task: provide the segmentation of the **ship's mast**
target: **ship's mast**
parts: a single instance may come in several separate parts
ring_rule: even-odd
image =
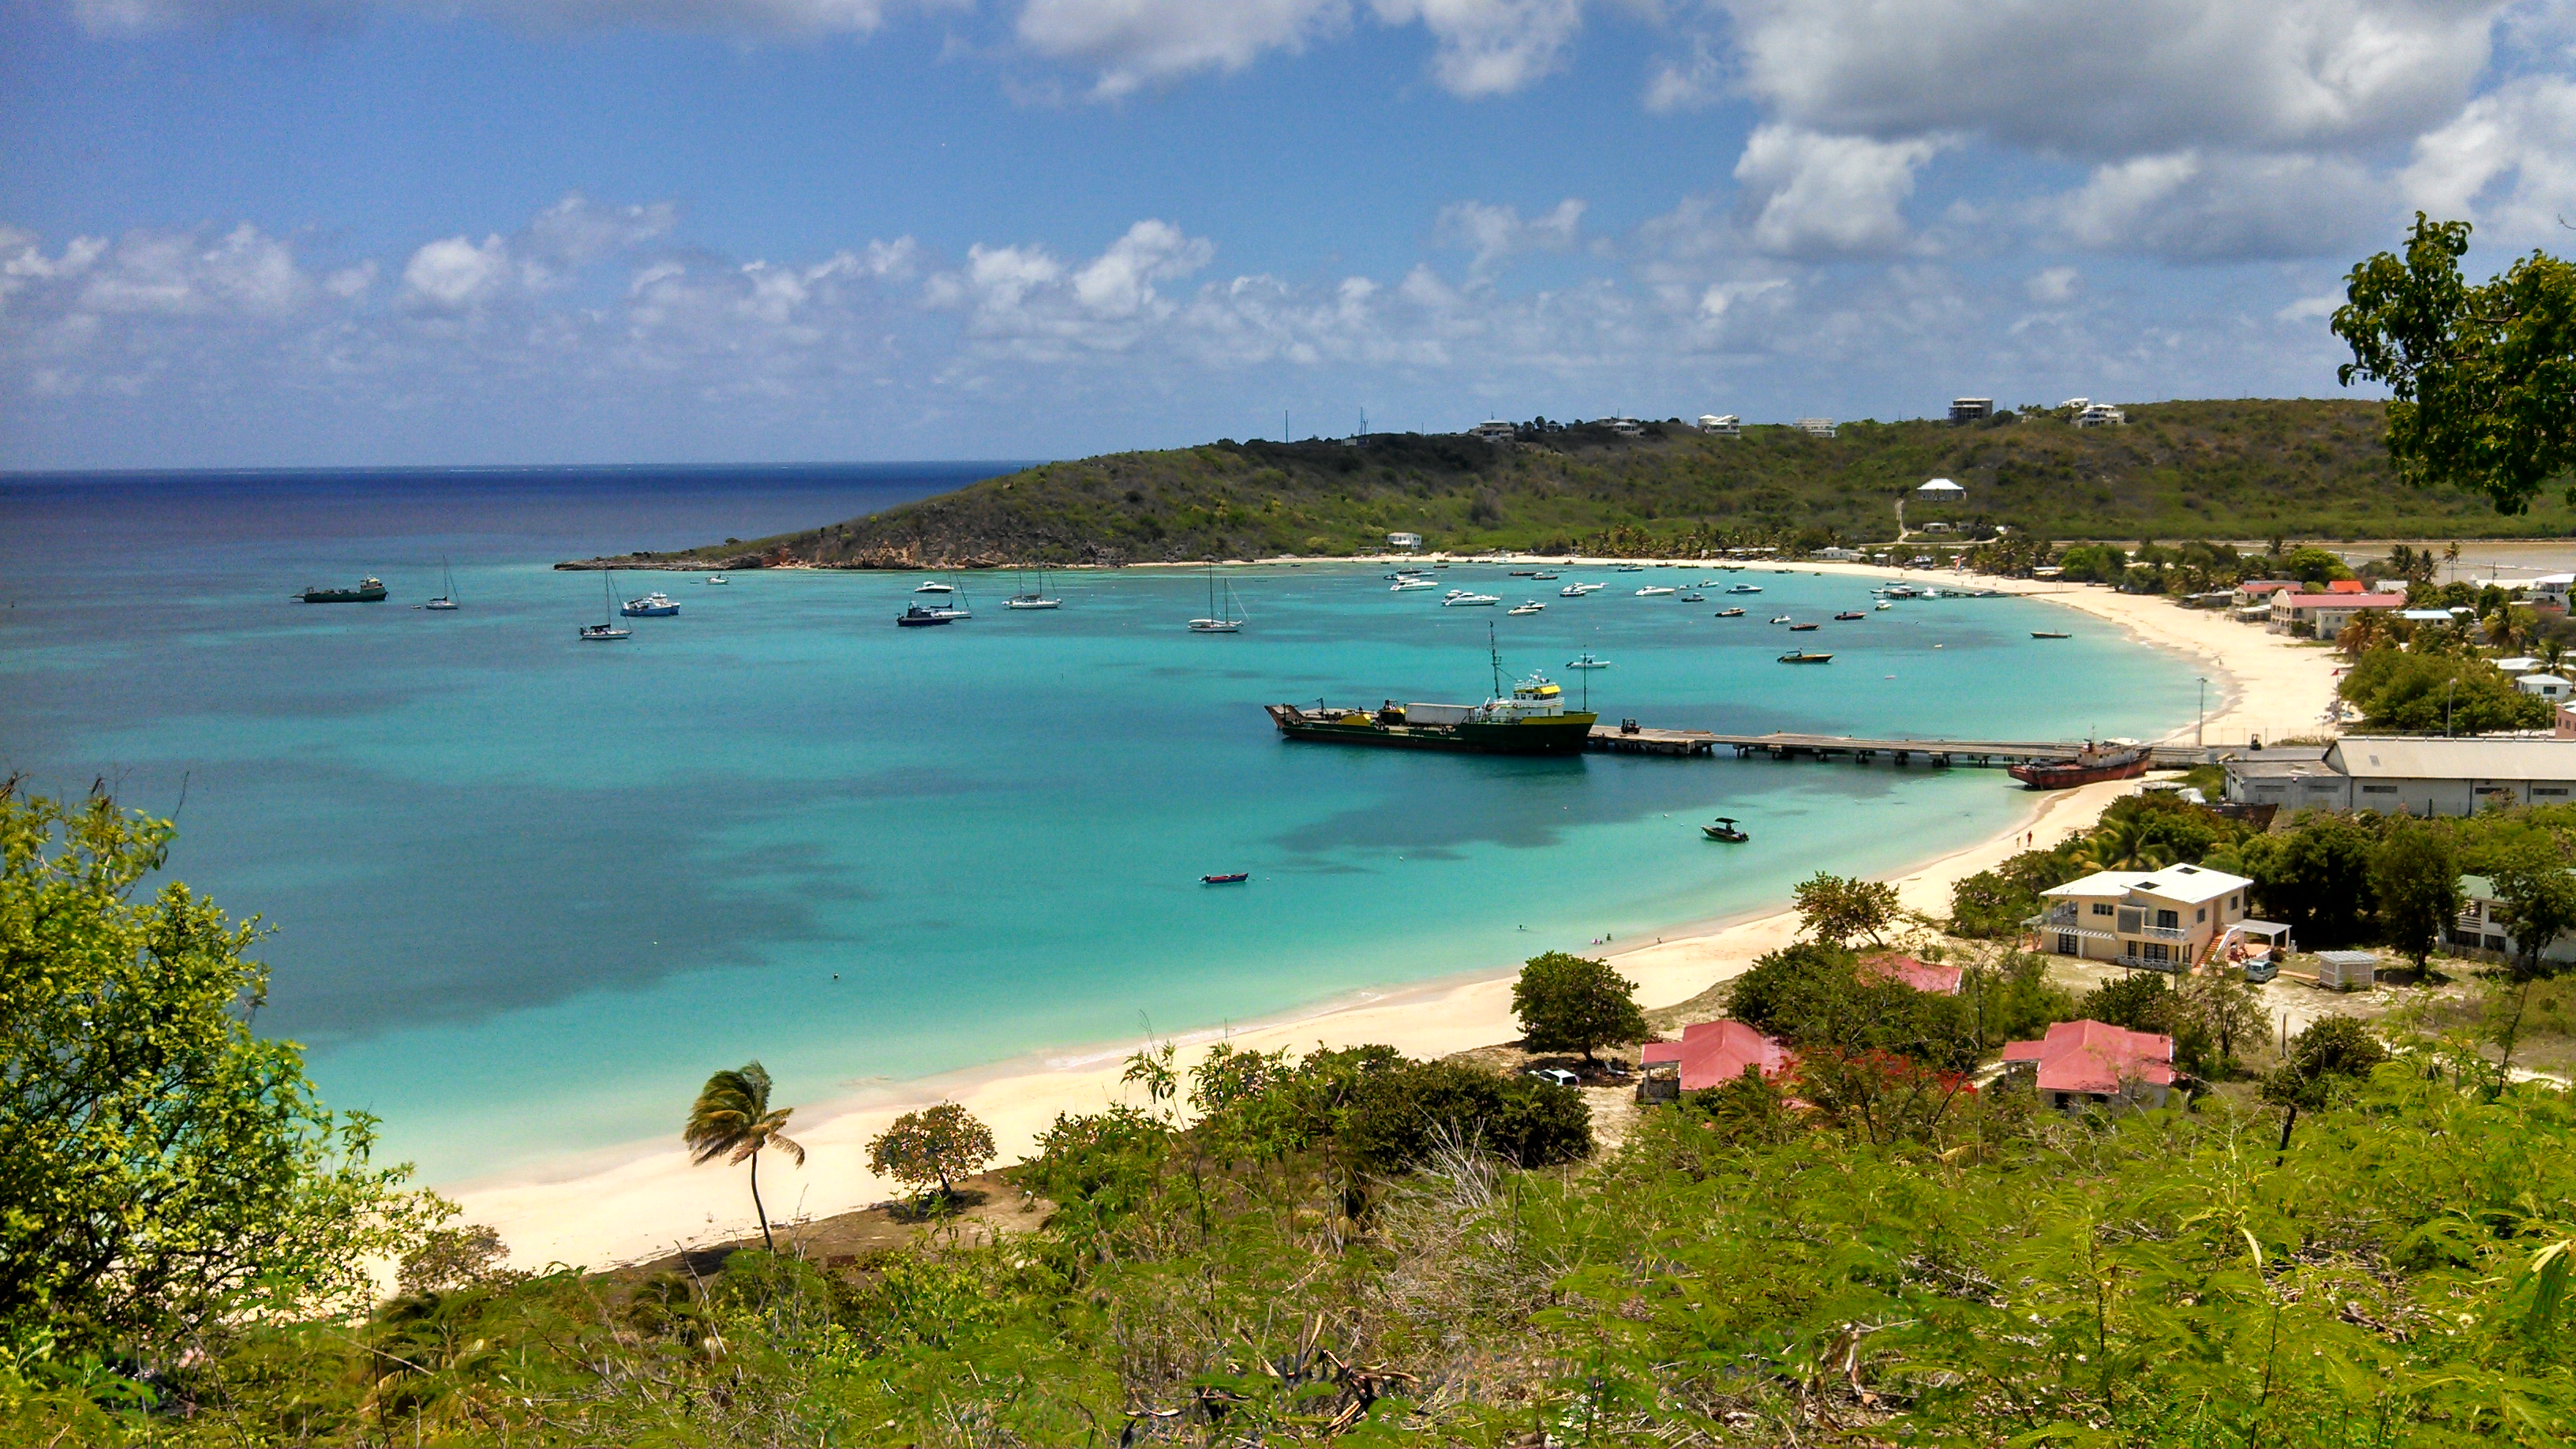
[[[1489,655],[1492,667],[1493,683],[1493,691],[1492,698],[1499,699],[1503,697],[1499,660],[1498,647],[1495,642],[1494,627],[1489,620],[1488,628],[1489,636]]]

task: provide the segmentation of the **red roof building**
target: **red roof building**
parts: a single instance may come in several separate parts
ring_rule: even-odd
[[[1679,1042],[1647,1042],[1641,1052],[1641,1069],[1651,1072],[1657,1065],[1677,1065],[1680,1089],[1693,1090],[1716,1087],[1741,1076],[1749,1065],[1766,1077],[1786,1073],[1794,1064],[1794,1055],[1785,1044],[1735,1020],[1724,1019],[1688,1026]]]
[[[2326,585],[2326,591],[2331,594],[2361,594],[2371,592],[2365,582],[2358,579],[2330,580]]]
[[[2043,1040],[2007,1043],[2003,1055],[2007,1078],[2028,1082],[2050,1106],[2073,1110],[2119,1102],[2162,1108],[2175,1077],[2173,1066],[2174,1044],[2171,1036],[2133,1031],[2092,1020],[2053,1023]]]
[[[1964,970],[1960,967],[1929,964],[1908,956],[1891,954],[1870,957],[1862,963],[1862,970],[1900,981],[1918,991],[1936,994],[1957,995],[1961,988]]]

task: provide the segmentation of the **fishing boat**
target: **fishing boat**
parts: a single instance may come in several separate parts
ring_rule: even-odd
[[[729,586],[729,581],[722,573],[710,575],[704,582],[707,586]]]
[[[2072,638],[2071,633],[2060,631],[2045,631],[2035,630],[2030,632],[2033,639],[2063,639]]]
[[[1866,614],[1859,611],[1843,611],[1835,614],[1834,618],[1838,621],[1849,621],[1866,619]]]
[[[2033,761],[2010,766],[2006,772],[2032,789],[2060,789],[2107,781],[2134,778],[2146,772],[2151,754],[2147,746],[2124,741],[2089,742],[2070,759],[2054,761]]]
[[[1790,632],[1808,632],[1818,630],[1821,625],[1812,622],[1801,624],[1790,624]]]
[[[1523,616],[1534,615],[1543,611],[1547,605],[1537,600],[1528,600],[1523,603],[1508,610],[1507,615],[1512,616]]]
[[[297,601],[310,604],[327,603],[370,603],[383,601],[387,596],[386,586],[375,577],[366,577],[354,588],[329,588],[310,586],[296,596],[289,596]]]
[[[1597,717],[1592,711],[1567,709],[1560,686],[1535,672],[1503,692],[1499,654],[1488,641],[1496,693],[1479,705],[1386,702],[1375,710],[1277,704],[1263,706],[1283,736],[1292,741],[1348,743],[1403,748],[1518,755],[1572,755],[1584,750]]]
[[[1529,569],[1507,571],[1507,577],[1521,577],[1526,578],[1535,576],[1537,570]]]
[[[1022,591],[1006,599],[1006,608],[1014,610],[1050,610],[1059,608],[1062,600],[1046,596],[1044,591],[1045,575],[1040,570],[1038,586],[1034,589],[1026,588],[1024,570]]]
[[[626,601],[619,611],[626,617],[663,617],[676,616],[680,611],[680,606],[661,591],[653,591],[644,596]]]
[[[1746,611],[1740,607],[1730,607],[1716,612],[1714,617],[1727,618],[1742,617]]]
[[[1248,882],[1248,871],[1222,874],[1208,874],[1201,877],[1202,883],[1210,885],[1235,884]]]
[[[1214,573],[1213,561],[1207,567],[1209,603],[1209,616],[1189,621],[1188,632],[1207,634],[1230,634],[1239,632],[1244,621],[1238,614],[1238,608],[1231,592],[1230,581],[1225,582],[1223,589],[1224,606],[1221,611],[1218,606],[1219,582]]]
[[[612,570],[603,574],[603,594],[604,610],[611,616],[609,620],[598,624],[579,626],[579,638],[586,642],[609,642],[629,638],[632,631],[614,624],[615,603]]]
[[[1711,840],[1733,843],[1743,843],[1749,841],[1749,834],[1742,829],[1734,817],[1715,817],[1713,823],[1701,826],[1704,835]]]
[[[1648,586],[1638,588],[1635,592],[1634,597],[1642,597],[1669,596],[1676,593],[1676,588],[1665,586]]]
[[[443,585],[442,594],[427,601],[418,607],[430,611],[455,611],[460,607],[454,597],[452,569],[443,555],[442,559]]]
[[[934,609],[915,603],[908,607],[905,613],[896,617],[895,622],[901,627],[921,627],[950,624],[955,621],[948,611]]]
[[[1763,591],[1761,586],[1740,582],[1731,586],[1726,592],[1740,595],[1757,594]]]
[[[1602,669],[1610,667],[1610,662],[1596,659],[1591,653],[1585,652],[1567,663],[1566,668],[1584,670]]]
[[[1454,591],[1442,601],[1444,607],[1472,607],[1491,606],[1502,602],[1498,596],[1460,591]]]
[[[1797,649],[1793,649],[1778,656],[1776,661],[1786,664],[1828,664],[1834,656],[1829,653],[1818,653]]]

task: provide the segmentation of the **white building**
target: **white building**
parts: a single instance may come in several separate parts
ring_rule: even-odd
[[[1722,437],[1741,437],[1741,424],[1737,415],[1702,415],[1698,420],[1698,429],[1704,433]]]
[[[1833,419],[1812,417],[1797,419],[1795,426],[1802,431],[1812,436],[1829,439],[1834,438],[1837,434],[1837,428]]]
[[[1468,430],[1470,436],[1478,437],[1490,442],[1509,442],[1517,435],[1517,427],[1510,422],[1499,420],[1487,420]]]
[[[1386,535],[1388,546],[1401,551],[1418,551],[1422,545],[1422,537],[1418,533],[1404,532],[1392,532]]]
[[[2548,673],[2530,673],[2521,675],[2514,680],[2516,688],[2522,692],[2555,702],[2568,699],[2576,690],[2566,678]]]
[[[2198,866],[2176,865],[2156,871],[2101,871],[2043,892],[2044,911],[2027,923],[2040,933],[2042,946],[2062,955],[2164,969],[2178,969],[2198,960],[2230,927],[2243,923],[2277,929],[2248,919],[2250,879]]]
[[[1949,407],[1949,421],[1953,424],[1960,424],[1988,419],[1994,416],[1994,403],[1992,398],[1963,398],[1953,398]]]
[[[2454,739],[2416,736],[2353,736],[2337,740],[2317,759],[2240,756],[2225,760],[2227,801],[2245,804],[2273,804],[2290,810],[2311,809],[2464,816],[2490,806],[2564,804],[2576,799],[2576,739],[2519,737]]]
[[[2109,405],[2088,403],[2080,408],[2073,420],[2075,427],[2123,426],[2126,421],[2124,410]]]
[[[2497,906],[2497,895],[2491,881],[2485,876],[2463,875],[2458,881],[2464,905],[2446,935],[2451,945],[2458,948],[2496,952],[2510,957],[2520,950]],[[2541,953],[2544,961],[2563,964],[2576,959],[2576,934],[2560,934]]]
[[[2571,590],[2576,590],[2576,574],[2555,574],[2535,577],[2524,584],[2525,602],[2533,606],[2564,610],[2568,608]]]

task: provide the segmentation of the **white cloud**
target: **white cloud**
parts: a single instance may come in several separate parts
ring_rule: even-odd
[[[1719,100],[1726,75],[1714,43],[1705,35],[1693,36],[1687,58],[1661,57],[1653,64],[1640,102],[1649,113],[1668,114],[1699,109]]]
[[[1439,42],[1432,66],[1435,77],[1448,92],[1465,98],[1512,94],[1560,68],[1582,20],[1582,0],[1371,0],[1380,18],[1395,25],[1418,20]]]
[[[2337,292],[2297,299],[2273,312],[2275,320],[2287,323],[2314,321],[2329,317],[2345,303],[2345,297]]]
[[[1854,136],[1830,136],[1783,125],[1765,125],[1753,131],[1734,170],[1752,217],[1750,232],[1755,247],[1783,256],[1890,253],[1904,246],[1912,235],[1900,208],[1913,191],[1915,172],[1943,147],[1932,137],[1881,142]]]
[[[1344,29],[1351,13],[1346,0],[1230,0],[1214,5],[1191,0],[1027,0],[1017,23],[1018,37],[1034,51],[1049,58],[1079,62],[1097,68],[1096,94],[1109,97],[1127,95],[1143,86],[1199,71],[1239,71],[1270,50],[1300,51],[1308,41]]]
[[[2098,166],[2084,186],[2044,207],[2067,242],[2086,249],[2203,261],[2315,255],[2343,250],[2386,210],[2387,188],[2358,163],[2340,158],[2299,155],[2247,156],[2183,151]]]
[[[1573,249],[1580,241],[1580,222],[1588,203],[1570,196],[1541,217],[1523,219],[1515,207],[1471,201],[1454,203],[1442,209],[1434,223],[1433,236],[1438,243],[1471,251],[1470,274],[1480,279],[1490,277],[1501,263],[1515,256],[1536,252],[1564,252]]]
[[[403,9],[430,16],[450,16],[464,9],[531,30],[638,28],[784,38],[837,34],[868,35],[883,26],[890,0],[70,0],[76,22],[95,35],[136,35],[186,26],[254,19],[301,28],[338,27],[374,8]]]
[[[508,244],[496,234],[477,244],[462,235],[429,242],[416,249],[403,270],[404,285],[411,296],[439,308],[465,308],[491,299],[519,283],[522,275],[510,256]]]
[[[1079,266],[1069,266],[1041,247],[972,246],[964,269],[932,275],[922,293],[929,307],[964,312],[968,335],[993,340],[1026,357],[1063,357],[1075,350],[1116,351],[1132,346],[1150,324],[1169,318],[1175,307],[1156,287],[1194,274],[1213,260],[1214,246],[1158,219],[1140,220],[1096,258]]]
[[[1963,131],[2040,152],[2109,159],[2202,146],[2268,150],[2399,140],[2457,110],[2489,59],[2491,23],[2504,0],[2276,0],[2110,0],[2077,9],[2052,0],[1720,0],[1733,15],[1746,91],[1787,122],[1822,131],[1894,136]]]
[[[2411,163],[2398,178],[2408,203],[2440,217],[2470,219],[2519,243],[2557,233],[2561,217],[2576,216],[2576,84],[2554,75],[2519,79],[2469,103],[2455,119],[2417,139]]]
[[[2073,299],[2077,292],[2081,276],[2076,268],[2067,266],[2046,268],[2031,276],[2025,284],[2026,295],[2033,301],[2050,305],[2062,304]]]

